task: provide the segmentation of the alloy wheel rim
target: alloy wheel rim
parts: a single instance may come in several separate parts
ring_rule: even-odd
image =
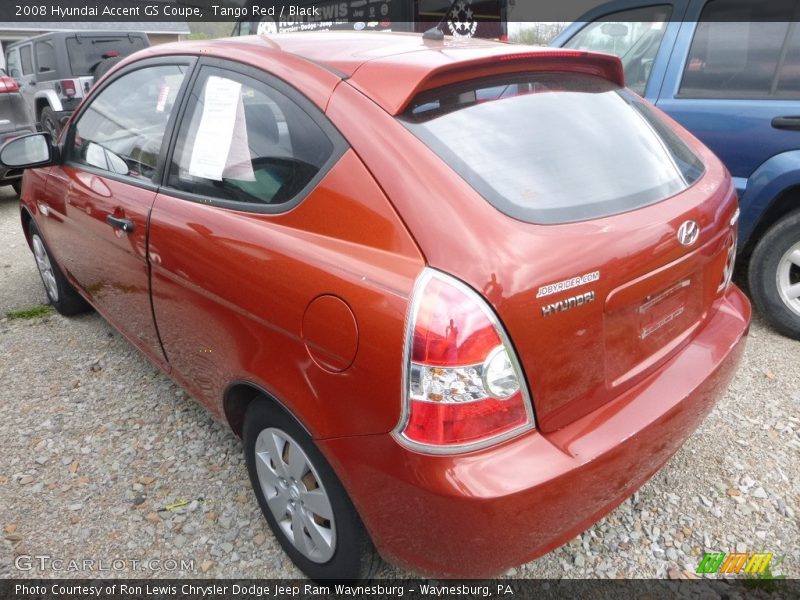
[[[258,480],[270,511],[289,542],[306,558],[317,563],[324,563],[332,558],[336,545],[336,530],[331,501],[313,464],[300,445],[284,431],[276,428],[267,428],[258,435],[255,446],[256,467]]]
[[[58,302],[58,289],[54,271],[48,255],[43,243],[38,235],[34,235],[32,240],[33,248],[36,264],[50,300],[53,302]]]
[[[800,316],[800,242],[790,247],[780,260],[777,272],[777,286],[781,299],[788,308],[798,316]]]

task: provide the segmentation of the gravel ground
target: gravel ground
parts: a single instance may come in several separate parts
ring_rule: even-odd
[[[53,559],[105,561],[106,570],[94,574],[108,576],[300,577],[269,532],[251,492],[238,439],[154,367],[95,313],[69,319],[56,315],[24,320],[2,318],[10,311],[42,304],[46,298],[19,226],[17,202],[10,188],[0,188],[0,417],[0,508],[0,522],[5,540],[0,542],[0,576],[31,577],[85,576],[86,572],[20,570],[16,556],[49,556]],[[778,336],[756,317],[744,361],[732,385],[711,416],[660,473],[617,510],[565,546],[536,561],[509,571],[508,577],[683,577],[692,574],[705,551],[768,551],[786,558],[775,570],[799,578],[800,534],[797,515],[800,510],[800,343]],[[399,578],[408,574],[387,565],[379,575]],[[131,561],[156,559],[152,570],[139,570]],[[193,568],[173,570],[170,561],[193,561]],[[190,504],[173,510],[163,509],[182,500]],[[128,561],[111,565],[112,558]]]
[[[8,312],[46,303],[47,297],[41,281],[36,272],[35,264],[22,232],[17,197],[11,186],[0,186],[0,319]]]

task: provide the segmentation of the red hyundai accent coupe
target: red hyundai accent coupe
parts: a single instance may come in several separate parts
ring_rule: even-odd
[[[316,579],[365,577],[375,572],[378,555],[417,572],[456,577],[490,576],[558,547],[622,502],[669,459],[713,407],[739,361],[750,319],[749,303],[731,281],[739,210],[729,175],[715,157],[684,129],[624,87],[619,59],[603,55],[460,40],[429,41],[414,35],[328,33],[176,44],[147,49],[122,62],[96,85],[55,142],[42,133],[12,141],[0,151],[0,162],[28,169],[22,190],[21,221],[52,304],[65,315],[93,306],[147,356],[240,435],[256,498],[282,547],[305,573]]]

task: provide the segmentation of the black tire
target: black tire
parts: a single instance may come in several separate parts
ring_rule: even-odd
[[[800,340],[800,298],[792,300],[781,292],[779,281],[793,285],[800,285],[800,263],[787,261],[789,251],[800,250],[800,211],[795,211],[774,224],[759,241],[750,259],[748,271],[748,280],[752,299],[757,309],[777,331],[789,337]]]
[[[30,221],[29,229],[37,267],[50,303],[60,314],[67,316],[78,314],[88,311],[91,307],[78,293],[65,277],[59,266],[52,257],[34,222]],[[50,269],[49,273],[39,253],[39,249],[43,251]]]
[[[256,498],[271,529],[286,553],[300,570],[315,581],[339,580],[357,581],[373,576],[381,563],[380,559],[362,522],[342,485],[327,461],[304,430],[284,411],[266,398],[253,400],[246,413],[243,429],[243,441],[246,464]],[[284,515],[287,520],[298,511],[322,524],[328,523],[334,542],[332,556],[324,562],[313,560],[299,550],[278,522],[267,502],[264,489],[268,490],[273,500],[280,492],[277,486],[265,482],[263,488],[256,461],[261,461],[262,472],[267,467],[278,479],[283,468],[287,474],[281,485],[288,493],[289,486],[302,484],[301,490],[320,491],[327,500],[332,511],[332,519],[319,521],[320,517],[301,505],[303,496],[295,494],[297,506],[287,506]],[[286,445],[276,446],[281,456],[281,467],[273,468],[256,455],[256,443],[263,432],[266,437],[287,435]],[[310,468],[303,471],[304,475],[288,481],[289,466],[288,449],[293,441],[301,449]],[[284,522],[282,527],[289,527],[294,534],[294,527]],[[267,452],[260,452],[261,456],[273,456]],[[308,531],[304,524],[302,538]],[[290,504],[295,505],[295,500],[289,500]],[[273,466],[275,461],[268,459]]]
[[[94,70],[93,74],[96,82],[104,75],[114,66],[122,60],[122,57],[116,56],[118,57],[111,57],[104,59],[98,63]]]
[[[21,193],[22,183],[21,179],[17,179],[11,183],[11,185],[18,197]]]
[[[55,142],[61,130],[61,125],[53,110],[49,106],[44,108],[43,107],[40,117],[40,129],[44,132],[50,133],[53,141]]]

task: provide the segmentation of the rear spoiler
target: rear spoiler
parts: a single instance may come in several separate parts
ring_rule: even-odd
[[[619,58],[614,55],[566,49],[543,49],[509,52],[506,45],[507,52],[465,60],[455,60],[428,70],[410,69],[398,72],[399,76],[387,81],[385,76],[386,70],[382,69],[383,86],[376,86],[369,95],[390,114],[395,115],[402,113],[419,93],[468,80],[501,74],[531,71],[540,71],[580,73],[600,77],[621,87],[625,86],[623,66]],[[361,81],[368,87],[368,80],[380,74],[370,72],[372,67],[380,68],[380,61],[364,64],[349,81],[358,88]],[[413,53],[404,55],[405,60],[414,59]]]

